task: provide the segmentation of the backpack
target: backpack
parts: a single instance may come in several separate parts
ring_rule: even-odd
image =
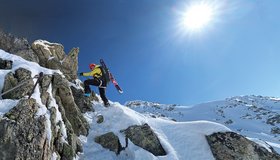
[[[101,65],[100,67],[99,65],[100,71],[101,69],[103,79],[107,82],[106,83],[107,85],[110,81],[110,74],[108,68],[105,68],[105,67]]]

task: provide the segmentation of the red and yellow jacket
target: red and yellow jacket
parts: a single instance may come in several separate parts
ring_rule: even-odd
[[[94,69],[92,71],[83,73],[82,75],[85,76],[94,76],[92,77],[100,78],[102,76],[102,72],[100,68],[100,65],[96,65]]]

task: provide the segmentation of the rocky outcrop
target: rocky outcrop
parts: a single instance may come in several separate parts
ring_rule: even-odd
[[[47,68],[60,70],[65,75],[68,80],[72,81],[77,79],[78,62],[78,58],[79,48],[74,48],[66,55],[64,51],[64,47],[60,44],[56,43],[52,43],[42,40],[38,40],[32,43],[31,47],[29,43],[25,38],[18,38],[10,34],[5,34],[0,28],[0,48],[9,53],[17,55],[27,60],[32,61],[38,63],[42,66]]]
[[[77,106],[78,106],[82,113],[84,113],[90,111],[94,111],[94,108],[93,110],[92,105],[91,101],[92,101],[91,97],[85,97],[84,94],[83,90],[75,88],[76,87],[71,86],[71,90],[73,94],[74,100]]]
[[[56,153],[56,155],[62,159],[73,159],[78,152],[82,152],[82,145],[78,137],[80,135],[87,135],[88,133],[89,125],[81,113],[81,112],[75,103],[70,87],[68,85],[69,82],[61,76],[57,74],[53,76],[49,75],[44,75],[39,85],[41,100],[42,104],[49,110],[50,116],[51,139],[48,139],[48,145],[46,150],[41,151],[43,155],[51,153]],[[19,115],[21,115],[26,112],[31,114],[33,114],[27,117],[25,116],[21,118],[24,121],[30,121],[30,123],[33,124],[30,118],[36,118],[35,114],[38,110],[38,106],[35,101],[27,100],[22,100],[18,103],[20,108],[21,109],[16,109],[19,107],[14,107],[13,111],[10,112],[5,115],[8,119],[14,121],[18,119]],[[21,68],[16,71],[15,75],[10,77],[17,77],[14,78],[16,82],[25,80],[26,78],[30,78],[30,71]],[[21,97],[25,94],[29,84],[25,84],[15,92],[11,91],[6,96],[9,98],[13,98],[13,96]],[[3,142],[3,144],[11,143],[11,146],[6,148],[2,153],[6,154],[11,152],[20,153],[22,157],[25,157],[19,152],[22,152],[14,149],[18,147],[12,144],[18,143],[13,140],[8,141],[10,142]],[[33,152],[32,147],[26,151],[27,159],[29,155],[37,159],[44,159],[41,157],[32,155],[32,154],[28,152]],[[3,132],[10,132],[11,129],[20,132],[17,128],[14,129],[15,126],[11,125],[10,128],[2,128]],[[41,125],[46,129],[46,116],[40,116],[44,121]],[[63,133],[63,128],[65,128],[67,136],[67,140],[62,138]],[[20,143],[23,145],[30,147],[24,143],[29,143],[27,139],[23,139]],[[17,122],[22,124],[21,129],[30,124],[24,123],[17,121]],[[29,134],[38,134],[32,130],[27,128]],[[57,121],[57,117],[60,113],[63,121]],[[50,85],[52,86],[51,90],[53,95],[50,95],[49,90]],[[42,127],[35,126],[31,125],[39,130],[41,130]],[[3,133],[0,138],[7,139]],[[37,141],[33,141],[34,145],[39,145]],[[32,112],[28,110],[30,108],[35,109]],[[56,109],[54,105],[58,105],[58,110]],[[8,79],[7,81],[13,82],[12,79]],[[50,159],[49,154],[46,159]],[[3,122],[7,123],[5,118]],[[33,84],[30,86],[32,90]],[[29,103],[24,101],[32,101]],[[4,123],[3,126],[7,126]],[[15,157],[11,157],[12,159]]]
[[[61,75],[55,74],[53,77],[52,81],[52,85],[53,89],[52,90],[52,94],[55,98],[57,103],[58,103],[59,107],[64,109],[65,115],[66,117],[69,121],[70,122],[75,134],[79,136],[80,135],[88,135],[89,125],[85,118],[83,116],[81,112],[75,102],[73,96],[72,92],[68,84],[68,83],[67,79],[63,78]]]
[[[0,155],[1,159],[36,159],[49,160],[51,156],[51,151],[49,146],[50,142],[47,135],[48,133],[46,127],[45,128],[46,122],[46,116],[35,116],[38,110],[38,106],[33,98],[28,100],[23,100],[19,101],[18,105],[14,107],[11,111],[5,114],[3,119],[0,119]]]
[[[268,148],[272,151],[271,152],[269,151],[265,148],[253,142],[238,134],[233,132],[227,132],[223,133],[219,132],[220,133],[215,133],[206,137],[207,140],[213,154],[216,160],[235,160],[239,159],[246,160],[280,160],[280,155],[275,152],[272,147]]]
[[[110,133],[107,133],[103,135],[95,137],[95,139],[94,139],[96,143],[100,144],[103,148],[109,149],[111,151],[116,152],[114,153],[119,154],[122,149],[122,147],[119,140],[118,136],[117,136],[112,132],[108,132]]]
[[[39,63],[39,60],[36,54],[34,54],[34,53],[30,46],[28,41],[24,38],[18,38],[10,34],[6,34],[5,32],[0,29],[0,49],[1,49],[12,54],[18,55],[19,56],[27,60]]]
[[[15,107],[3,116],[0,120],[0,159],[44,159],[48,160],[52,158],[52,155],[56,155],[57,159],[68,160],[75,158],[76,154],[83,151],[81,142],[78,137],[80,135],[88,135],[89,125],[83,116],[79,107],[84,111],[92,111],[90,99],[74,99],[73,92],[77,95],[81,90],[77,92],[69,87],[69,81],[73,81],[77,78],[78,62],[78,48],[73,48],[67,56],[64,52],[64,49],[62,45],[39,40],[34,42],[31,47],[26,39],[17,38],[13,36],[0,31],[0,48],[10,53],[18,55],[28,60],[36,62],[47,68],[60,70],[66,75],[64,77],[58,74],[52,75],[43,75],[38,84],[40,92],[35,94],[40,94],[41,102],[31,99],[26,99],[27,96],[31,94],[34,86],[33,78],[31,76],[31,72],[23,68],[19,68],[15,72],[11,72],[6,75],[2,91],[3,95],[2,98],[9,99],[21,99]],[[0,59],[0,65],[1,69],[12,69],[12,61],[8,61]]]
[[[68,55],[66,55],[64,51],[64,47],[60,44],[56,43],[52,43],[42,40],[38,40],[34,42],[33,41],[32,48],[35,53],[39,58],[39,64],[47,68],[60,70],[66,77],[69,81],[73,81],[78,78],[77,77],[78,63],[78,58],[79,48],[74,48],[70,51]]]
[[[5,60],[1,58],[0,59],[0,69],[11,69],[13,64],[13,61],[9,60]]]
[[[130,126],[130,127],[126,129],[121,131],[122,132],[126,135],[126,137],[130,139],[130,141],[134,143],[136,145],[150,152],[156,156],[161,156],[166,155],[166,151],[163,148],[157,136],[153,131],[148,124],[143,124],[145,125],[138,125]]]
[[[275,115],[267,119],[266,123],[271,125],[274,126],[280,123],[280,115]]]
[[[157,136],[153,131],[148,124],[143,124],[145,125],[135,125],[131,126],[124,130],[119,131],[125,134],[125,138],[126,144],[124,148],[120,143],[118,136],[116,136],[113,132],[109,132],[105,134],[95,137],[95,142],[99,144],[104,148],[108,149],[111,151],[115,152],[117,155],[128,146],[128,138],[133,143],[138,146],[150,152],[156,156],[162,156],[167,154],[160,143],[160,142]],[[103,122],[103,116],[99,115],[98,115],[102,120]]]
[[[16,70],[14,75],[11,71],[5,77],[4,85],[2,91],[2,93],[4,93],[15,87],[19,87],[3,95],[2,98],[5,99],[19,99],[23,97],[31,94],[34,84],[33,80],[31,76],[31,72],[23,68],[20,68]]]

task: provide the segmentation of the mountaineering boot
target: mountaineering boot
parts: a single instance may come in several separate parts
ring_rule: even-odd
[[[111,105],[109,104],[111,103],[108,102],[104,103],[105,108],[106,107],[109,107]]]
[[[89,93],[85,93],[84,96],[86,97],[90,97],[92,95]]]

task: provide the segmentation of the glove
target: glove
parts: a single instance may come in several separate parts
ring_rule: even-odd
[[[78,76],[83,76],[83,72],[82,72],[78,74],[80,75]]]

